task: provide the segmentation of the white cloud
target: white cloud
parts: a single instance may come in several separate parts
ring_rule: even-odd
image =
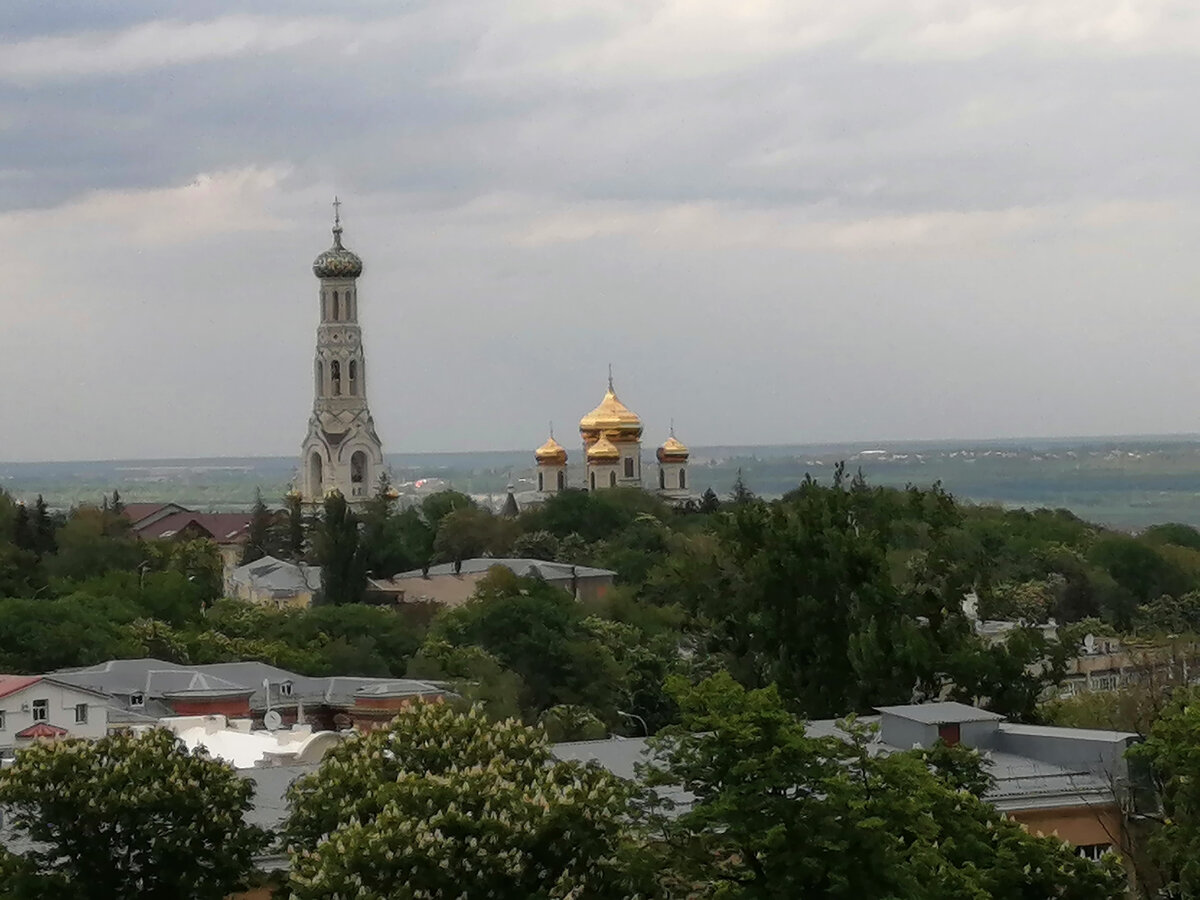
[[[268,208],[267,199],[278,189],[291,170],[285,164],[199,174],[188,183],[172,187],[137,190],[104,190],[91,192],[62,205],[48,209],[20,210],[0,214],[0,241],[16,242],[19,236],[34,233],[58,236],[48,246],[56,249],[69,244],[68,236],[86,234],[89,238],[152,246],[184,243],[212,235],[257,231],[286,227]]]
[[[598,203],[539,216],[512,232],[510,238],[516,246],[535,248],[627,235],[642,241],[685,248],[783,248],[808,251],[953,250],[967,246],[981,248],[1050,233],[1110,229],[1137,222],[1169,220],[1179,214],[1170,204],[1146,203],[1061,204],[966,211],[941,210],[921,213],[830,217],[826,206],[760,210],[701,203],[654,206]]]
[[[72,79],[95,75],[122,74],[225,58],[273,53],[319,44],[325,56],[314,58],[314,65],[327,65],[329,52],[355,54],[366,44],[391,42],[408,33],[404,18],[387,18],[367,23],[332,17],[291,18],[236,14],[200,21],[165,20],[145,22],[123,30],[34,38],[0,45],[0,80],[23,82]]]

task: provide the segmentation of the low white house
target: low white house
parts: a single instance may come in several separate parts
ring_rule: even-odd
[[[71,737],[100,738],[106,734],[108,723],[108,696],[46,676],[0,675],[0,756],[11,755],[14,751],[35,741]]]

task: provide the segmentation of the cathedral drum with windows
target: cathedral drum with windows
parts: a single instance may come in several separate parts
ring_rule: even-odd
[[[343,246],[340,216],[335,213],[332,247],[319,255],[313,263],[313,272],[319,280],[319,318],[314,366],[314,404],[301,454],[301,470],[296,483],[304,503],[319,504],[326,494],[336,489],[354,504],[368,499],[383,468],[382,447],[366,400],[366,374],[361,330],[358,321],[357,279],[363,271],[362,259]]]

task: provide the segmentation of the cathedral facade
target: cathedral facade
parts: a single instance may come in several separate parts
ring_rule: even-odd
[[[610,374],[608,388],[599,405],[580,420],[579,429],[582,442],[582,483],[571,481],[566,450],[552,435],[535,453],[537,492],[545,497],[573,486],[595,491],[621,487],[648,488],[660,492],[665,498],[683,500],[688,494],[688,448],[676,438],[672,428],[670,436],[656,451],[657,466],[652,480],[648,483],[643,479],[642,450],[643,424],[640,417],[617,398]]]
[[[332,247],[316,257],[312,269],[319,282],[319,319],[313,368],[314,401],[306,436],[302,445],[300,469],[296,487],[305,503],[319,504],[328,493],[336,489],[352,503],[368,500],[384,465],[382,446],[367,404],[367,379],[361,329],[358,322],[359,302],[357,280],[364,270],[361,258],[342,245],[342,229],[336,203]]]

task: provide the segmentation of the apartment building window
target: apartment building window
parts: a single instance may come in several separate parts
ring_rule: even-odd
[[[144,707],[144,693],[136,692],[130,694],[130,708],[139,708]]]
[[[75,720],[76,724],[86,724],[88,721],[88,705],[85,703],[80,703],[75,705]]]
[[[279,692],[281,696],[287,697],[292,695],[293,685],[291,681],[284,681],[279,684]]]
[[[4,731],[6,727],[5,719],[5,715],[4,711],[0,711],[0,732]]]
[[[42,722],[48,720],[49,701],[45,699],[39,699],[32,702],[32,717],[34,722]]]

